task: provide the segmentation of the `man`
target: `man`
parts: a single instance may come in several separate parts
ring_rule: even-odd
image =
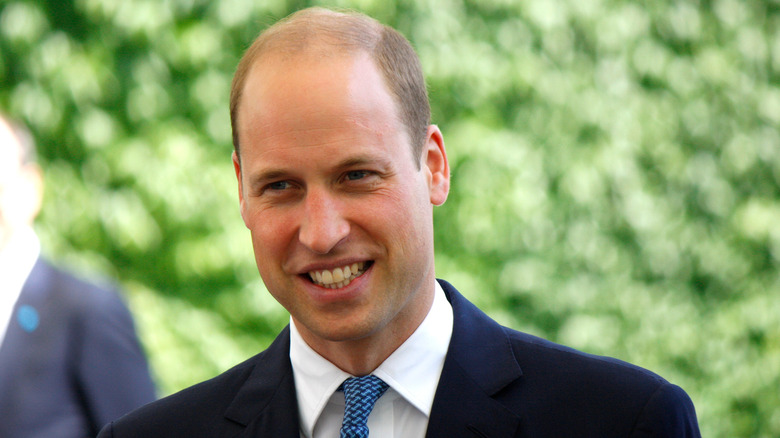
[[[420,63],[408,42],[395,31],[361,15],[317,9],[303,10],[264,31],[247,51],[237,69],[231,94],[231,114],[235,151],[233,155],[242,217],[251,233],[257,266],[268,291],[291,313],[291,323],[267,350],[213,379],[129,414],[105,429],[100,437],[336,437],[370,436],[379,437],[699,436],[693,405],[685,393],[653,373],[616,360],[591,356],[499,326],[462,297],[450,284],[434,279],[433,206],[444,203],[449,190],[449,169],[441,131],[432,124]]]
[[[0,438],[81,438],[95,435],[110,420],[156,398],[145,357],[137,339],[130,314],[116,293],[79,280],[53,267],[39,256],[41,246],[31,226],[41,204],[42,180],[39,168],[34,163],[34,147],[32,138],[26,130],[0,117]]]

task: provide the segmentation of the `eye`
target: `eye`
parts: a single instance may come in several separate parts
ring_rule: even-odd
[[[301,193],[301,186],[294,180],[278,180],[276,181],[272,181],[263,186],[258,196],[262,196],[269,201],[280,202],[293,199]]]
[[[354,171],[350,171],[346,173],[345,178],[350,181],[353,181],[365,178],[369,173],[368,171],[360,170],[356,170]]]
[[[291,187],[291,185],[289,181],[278,181],[267,184],[267,189],[270,190],[279,191],[287,189]]]

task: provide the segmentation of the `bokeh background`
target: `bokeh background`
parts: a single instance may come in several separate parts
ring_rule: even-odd
[[[780,429],[780,0],[655,0],[651,2],[608,0],[335,0],[326,4],[359,9],[402,31],[418,49],[429,83],[434,119],[444,132],[453,174],[451,199],[436,211],[437,273],[504,324],[594,353],[617,357],[653,369],[686,389],[695,402],[705,437],[779,437]],[[83,274],[119,281],[133,312],[162,395],[210,377],[266,347],[289,317],[265,290],[254,265],[249,236],[240,219],[232,164],[228,108],[229,85],[240,54],[262,28],[296,9],[321,2],[269,0],[0,0],[0,109],[26,122],[37,136],[46,182],[45,208],[37,227],[47,255]]]

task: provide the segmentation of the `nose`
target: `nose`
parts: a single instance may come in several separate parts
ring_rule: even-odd
[[[310,189],[306,195],[299,233],[299,240],[305,247],[318,254],[327,254],[332,250],[343,240],[347,237],[350,231],[350,226],[343,213],[343,205],[331,194],[324,190],[314,190]]]

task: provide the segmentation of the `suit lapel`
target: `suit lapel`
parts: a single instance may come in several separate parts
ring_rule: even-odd
[[[453,308],[454,319],[453,334],[433,404],[426,437],[515,437],[521,419],[493,397],[502,389],[519,379],[522,373],[502,327],[496,323],[465,299],[448,283],[439,281]]]
[[[14,396],[13,388],[25,388],[18,382],[33,371],[35,367],[30,366],[26,359],[32,355],[39,355],[40,342],[38,326],[29,326],[25,329],[20,322],[19,309],[24,306],[34,309],[37,315],[50,306],[48,294],[50,278],[48,266],[39,258],[36,262],[22,289],[10,315],[4,338],[0,340],[0,403],[2,414],[10,408],[6,406],[7,400],[12,400]]]
[[[63,304],[57,300],[53,292],[57,287],[53,270],[43,259],[38,258],[24,284],[10,316],[6,330],[5,337],[0,345],[0,426],[1,431],[13,434],[18,424],[30,418],[24,414],[30,403],[38,403],[41,399],[39,394],[43,387],[41,373],[46,373],[46,377],[50,377],[49,372],[34,364],[47,363],[46,367],[60,368],[66,359],[58,345],[62,344],[61,327],[65,326],[62,313],[58,311]],[[20,315],[21,309],[26,309],[28,315]]]
[[[267,350],[260,356],[253,370],[227,410],[225,417],[238,427],[226,430],[222,436],[238,437],[299,437],[299,422],[298,407],[292,370],[289,358],[290,339],[289,334],[289,327],[286,327]]]

